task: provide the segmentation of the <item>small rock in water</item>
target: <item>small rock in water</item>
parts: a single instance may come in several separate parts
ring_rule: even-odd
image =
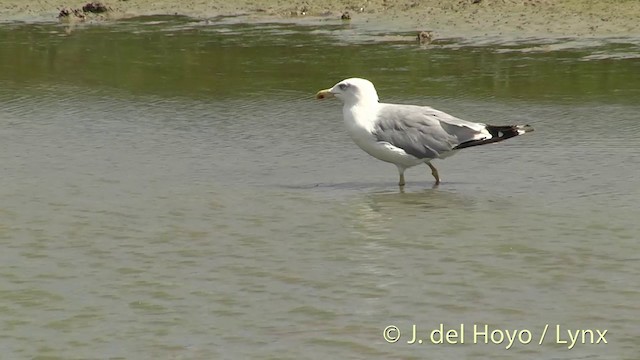
[[[350,12],[346,11],[341,15],[341,19],[344,20],[350,20],[351,18]]]
[[[433,33],[430,31],[422,31],[418,33],[417,38],[420,44],[430,44],[433,39]]]

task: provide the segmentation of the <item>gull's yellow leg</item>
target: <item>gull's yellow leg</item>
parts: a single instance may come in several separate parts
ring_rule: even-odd
[[[429,162],[427,162],[427,164],[430,168],[433,176],[435,179],[435,185],[439,185],[440,183],[440,178],[437,169]]]
[[[398,186],[402,187],[405,185],[405,181],[404,174],[405,168],[397,164],[396,165],[398,170],[399,176],[399,181]]]

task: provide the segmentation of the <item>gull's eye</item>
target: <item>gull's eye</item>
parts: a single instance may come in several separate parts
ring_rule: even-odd
[[[341,90],[345,90],[348,86],[349,85],[343,83],[338,85]]]

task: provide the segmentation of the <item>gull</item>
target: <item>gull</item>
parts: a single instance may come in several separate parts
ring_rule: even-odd
[[[397,165],[399,176],[399,186],[403,187],[405,183],[404,173],[406,169],[424,163],[430,168],[436,185],[440,184],[440,177],[438,171],[430,161],[437,159],[444,159],[454,154],[460,149],[498,142],[533,131],[533,127],[526,125],[511,125],[497,126],[463,120],[427,106],[381,103],[374,85],[368,80],[360,78],[350,78],[339,82],[331,88],[318,91],[315,98],[322,99],[334,97],[342,101],[344,122],[350,136],[359,147],[370,155],[380,160]]]

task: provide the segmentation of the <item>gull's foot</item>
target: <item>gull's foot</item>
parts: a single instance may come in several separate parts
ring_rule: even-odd
[[[437,170],[431,163],[427,163],[427,164],[431,170],[432,176],[434,177],[436,186],[440,184],[440,179],[439,174]]]

